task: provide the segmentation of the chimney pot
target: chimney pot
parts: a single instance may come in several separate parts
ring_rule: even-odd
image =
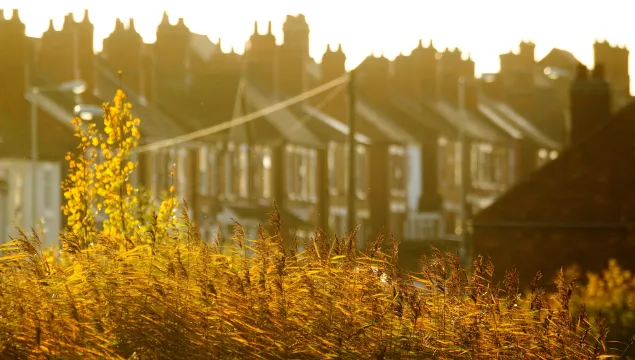
[[[576,69],[576,79],[582,79],[580,80],[587,79],[588,77],[588,69],[585,65],[581,64],[579,64]]]
[[[592,75],[594,79],[600,79],[600,80],[604,79],[605,75],[605,68],[604,64],[596,64],[594,68],[593,73]]]

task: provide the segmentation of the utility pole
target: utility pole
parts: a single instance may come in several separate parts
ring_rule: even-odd
[[[355,139],[356,127],[356,105],[355,70],[350,71],[348,85],[348,125],[349,129],[348,138],[348,174],[347,209],[347,215],[348,231],[352,232],[357,225],[356,206],[356,143]]]
[[[471,153],[470,145],[467,141],[465,131],[461,124],[459,129],[459,139],[461,155],[460,159],[460,210],[461,232],[461,258],[469,267],[468,250],[467,244],[468,240],[468,214],[467,191],[470,184],[470,177]],[[460,111],[463,117],[467,116],[466,111],[465,97],[466,79],[462,77],[459,80],[458,99]]]

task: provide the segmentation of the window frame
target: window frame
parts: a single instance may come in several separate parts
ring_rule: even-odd
[[[249,198],[250,192],[250,173],[249,169],[250,165],[249,146],[243,143],[238,146],[238,151],[235,156],[234,163],[237,168],[238,176],[238,185],[237,194],[239,198],[244,199]]]
[[[398,145],[391,145],[388,150],[390,174],[389,183],[390,193],[394,196],[405,196],[407,185],[407,161],[405,153],[405,147]],[[399,171],[401,175],[397,176],[397,171]]]

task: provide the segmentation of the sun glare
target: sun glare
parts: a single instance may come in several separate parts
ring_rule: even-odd
[[[371,53],[381,53],[390,58],[402,53],[408,53],[421,37],[425,42],[432,38],[437,48],[456,47],[471,54],[478,74],[496,72],[499,67],[498,55],[516,49],[521,40],[531,40],[536,43],[536,57],[542,57],[555,46],[570,51],[587,66],[593,63],[592,43],[597,38],[606,38],[614,44],[635,45],[635,32],[622,31],[629,22],[626,11],[619,11],[627,5],[621,0],[608,0],[598,8],[585,6],[586,1],[563,0],[558,2],[538,0],[526,7],[517,2],[497,0],[472,1],[466,0],[449,0],[437,2],[403,0],[362,2],[326,0],[275,0],[267,1],[245,0],[205,3],[193,0],[144,2],[119,0],[97,1],[60,0],[54,2],[34,0],[0,0],[0,8],[6,9],[19,8],[21,19],[26,23],[28,36],[39,36],[45,31],[51,17],[57,28],[61,27],[64,14],[72,11],[77,19],[81,19],[85,8],[89,8],[91,21],[95,24],[95,49],[100,50],[102,39],[112,31],[115,18],[127,19],[134,16],[136,28],[147,42],[154,42],[157,25],[164,10],[168,11],[172,22],[183,16],[191,31],[207,35],[214,40],[222,37],[222,47],[226,51],[233,47],[238,53],[243,51],[245,42],[253,31],[254,20],[260,22],[260,32],[265,31],[267,21],[272,20],[274,35],[282,42],[282,25],[286,14],[304,13],[311,28],[311,56],[319,60],[328,44],[335,45],[341,42],[347,55],[347,67],[351,69]],[[5,11],[5,16],[10,17],[10,11]]]

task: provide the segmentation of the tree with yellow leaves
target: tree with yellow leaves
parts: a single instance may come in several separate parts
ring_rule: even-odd
[[[137,203],[137,191],[130,182],[130,176],[136,167],[136,163],[131,160],[131,152],[138,144],[140,137],[138,128],[140,120],[133,117],[130,111],[132,106],[126,99],[126,95],[122,90],[118,90],[112,104],[103,104],[104,116],[104,127],[105,137],[95,142],[103,153],[103,162],[95,165],[96,189],[100,200],[97,204],[98,211],[103,209],[107,217],[103,224],[103,235],[114,237],[122,244],[139,230],[140,224],[139,220],[134,218],[133,210]]]
[[[62,185],[65,201],[62,210],[67,220],[67,230],[76,234],[84,246],[92,242],[96,236],[95,215],[93,208],[96,198],[95,184],[96,176],[94,167],[97,155],[94,145],[100,141],[95,124],[89,124],[86,130],[82,125],[82,120],[77,116],[70,122],[74,125],[75,137],[79,137],[78,151],[65,155],[68,162],[68,174]]]
[[[133,117],[131,112],[132,106],[123,91],[119,88],[112,102],[102,104],[104,132],[100,133],[94,123],[89,124],[85,129],[82,125],[82,119],[74,118],[71,123],[75,126],[75,136],[81,139],[76,155],[68,154],[66,158],[69,163],[69,173],[62,185],[66,202],[62,208],[67,218],[67,230],[77,238],[83,248],[97,241],[95,219],[97,214],[102,212],[106,214],[101,235],[125,248],[141,241],[146,233],[146,222],[136,215],[147,211],[139,211],[139,207],[148,206],[140,202],[140,191],[131,184],[131,175],[138,166],[131,156],[141,137],[139,131],[140,119]],[[171,187],[171,196],[164,200],[159,209],[157,231],[162,232],[167,231],[167,227],[176,223],[175,211],[177,204]]]

